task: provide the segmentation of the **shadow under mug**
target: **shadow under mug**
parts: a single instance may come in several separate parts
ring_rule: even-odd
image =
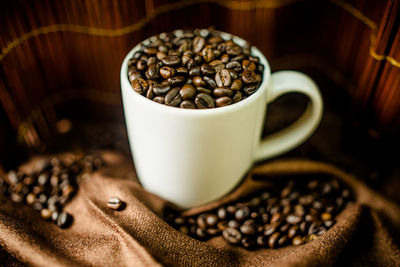
[[[198,206],[215,200],[227,194],[241,181],[245,174],[255,162],[273,157],[288,151],[302,143],[315,131],[322,117],[323,105],[319,89],[312,79],[302,73],[294,71],[281,71],[271,74],[270,67],[264,55],[257,48],[252,47],[251,54],[259,58],[264,67],[263,80],[258,90],[248,98],[228,106],[209,109],[185,109],[162,105],[134,92],[128,79],[128,61],[139,48],[139,44],[127,54],[122,64],[120,76],[125,119],[132,153],[139,180],[145,189],[183,208]],[[261,139],[262,130],[268,104],[281,95],[292,92],[301,93],[307,96],[310,100],[307,108],[299,119],[286,128]],[[226,33],[221,33],[224,40],[232,39],[241,46],[246,43],[243,39]]]

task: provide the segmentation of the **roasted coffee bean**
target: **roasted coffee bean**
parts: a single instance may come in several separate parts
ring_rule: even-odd
[[[221,61],[223,60],[215,60],[211,62],[210,61],[210,65],[215,69],[215,72],[217,72],[225,68],[225,64]]]
[[[149,65],[147,71],[145,73],[146,78],[152,80],[156,80],[160,78],[159,68],[160,70],[160,68],[158,64],[157,63]]]
[[[242,67],[245,71],[247,69],[254,72],[255,71],[257,67],[255,63],[253,61],[246,59],[245,58],[242,62]]]
[[[196,107],[196,106],[192,101],[188,100],[183,100],[180,105],[181,108],[190,109],[195,109]]]
[[[242,81],[239,79],[235,79],[232,83],[230,89],[232,90],[239,91],[242,87]]]
[[[165,98],[162,96],[157,96],[153,98],[153,102],[154,101],[158,103],[163,104],[165,103]]]
[[[204,230],[209,237],[214,236],[227,229],[233,229],[237,231],[241,234],[241,241],[235,244],[250,249],[264,247],[267,245],[273,248],[285,246],[290,244],[299,245],[313,240],[319,236],[324,234],[328,229],[334,225],[334,217],[345,205],[341,208],[335,207],[334,204],[337,197],[342,195],[342,190],[344,186],[337,184],[332,180],[318,182],[316,186],[311,189],[307,188],[307,182],[301,181],[290,180],[282,184],[279,191],[273,186],[266,191],[247,197],[244,199],[198,215],[198,217],[205,216],[203,219]],[[325,183],[330,183],[331,188],[328,194],[323,194],[322,191],[327,189]],[[318,210],[311,206],[316,202],[320,202],[322,207]],[[185,222],[179,222],[185,225],[190,224],[188,218]],[[212,218],[212,223],[207,223],[206,218]],[[188,233],[195,237],[195,234]],[[351,195],[347,198],[351,199]]]
[[[165,66],[165,67],[160,68],[160,75],[165,79],[167,79],[175,75],[175,71],[176,72],[174,68],[169,67]]]
[[[303,244],[303,240],[301,236],[295,236],[292,240],[292,244],[296,246]]]
[[[246,235],[254,235],[256,232],[256,227],[255,223],[253,219],[251,219],[244,221],[244,222],[240,227],[241,234],[242,233]]]
[[[149,57],[147,61],[147,65],[149,66],[153,64],[157,63],[157,61],[156,57]]]
[[[198,227],[202,229],[206,229],[207,228],[206,215],[204,214],[200,214],[202,215],[199,215],[196,221]]]
[[[214,48],[212,46],[208,45],[206,47],[202,49],[202,54],[203,58],[206,62],[210,62],[214,60],[215,58]]]
[[[225,64],[227,64],[230,60],[230,58],[228,54],[223,54],[221,57],[221,62]]]
[[[193,78],[193,85],[197,87],[205,87],[207,85],[205,81],[204,81],[202,77],[198,76],[197,76]]]
[[[137,70],[142,71],[144,71],[147,67],[147,62],[145,60],[141,59],[137,61],[137,65],[136,66]]]
[[[189,55],[183,55],[181,59],[181,60],[183,66],[188,65],[186,64],[190,61],[188,60],[191,60],[191,56]]]
[[[184,76],[188,75],[189,72],[187,68],[183,67],[180,67],[176,69],[176,74],[179,76]]]
[[[241,241],[242,235],[238,229],[228,227],[224,230],[223,231],[223,236],[229,243],[233,244],[237,244]]]
[[[204,75],[214,75],[216,72],[214,67],[208,64],[205,64],[201,65],[201,73]]]
[[[179,93],[180,89],[179,87],[175,87],[168,92],[165,97],[165,104],[169,106],[174,106],[174,107],[178,106],[182,102],[182,98],[180,94]]]
[[[201,67],[199,66],[195,67],[194,67],[189,70],[189,75],[193,77],[196,76],[200,76],[201,74]]]
[[[271,223],[280,222],[282,217],[280,213],[274,213],[272,217],[271,218]]]
[[[207,214],[205,217],[205,219],[207,226],[211,227],[216,225],[218,221],[218,217],[214,214]]]
[[[171,88],[169,84],[154,84],[153,87],[153,92],[158,95],[165,95]]]
[[[168,84],[170,84],[172,86],[176,86],[182,84],[185,80],[186,79],[182,76],[174,76],[176,77],[172,77],[168,78]]]
[[[329,228],[334,224],[334,221],[332,220],[326,220],[323,222],[326,227]]]
[[[284,246],[288,241],[288,237],[285,235],[281,236],[278,240],[278,245],[280,246]]]
[[[241,220],[248,218],[250,214],[250,210],[249,207],[245,206],[241,207],[240,207],[236,210],[235,215],[235,219],[240,221]]]
[[[69,214],[65,212],[60,212],[57,219],[57,225],[61,228],[65,228],[69,227],[72,222],[72,216]]]
[[[143,79],[140,78],[138,79],[133,80],[131,84],[134,91],[140,94],[145,93],[148,87],[148,83]]]
[[[194,38],[193,43],[193,52],[198,53],[201,51],[202,51],[203,48],[206,43],[206,42],[204,38],[200,36],[198,36]]]
[[[218,228],[208,228],[206,231],[208,235],[214,236],[218,234],[220,231]]]
[[[207,236],[207,232],[206,229],[201,228],[197,228],[196,231],[197,238],[198,236],[200,239],[204,239],[207,238],[208,234]]]
[[[114,210],[121,210],[123,208],[124,204],[124,202],[120,200],[120,199],[116,197],[114,197],[110,198],[107,202],[107,207]]]
[[[185,84],[180,90],[180,94],[183,100],[190,100],[194,99],[194,98],[196,94],[196,89],[190,84]]]
[[[228,223],[228,227],[234,228],[238,228],[240,227],[240,223],[238,221],[234,220],[230,220]]]
[[[188,62],[184,65],[189,69],[191,69],[197,66],[198,64],[193,58],[190,58],[186,61]]]
[[[301,222],[302,220],[303,219],[299,216],[293,215],[295,214],[291,214],[286,217],[286,221],[291,224],[297,224]]]
[[[226,64],[226,69],[231,69],[237,72],[240,72],[242,70],[240,62],[234,61],[232,61]]]
[[[226,219],[227,217],[227,212],[225,208],[222,207],[218,209],[217,214],[219,219],[222,220]]]
[[[290,227],[288,231],[288,237],[291,238],[292,238],[298,233],[299,227],[295,225],[294,225]]]
[[[198,93],[203,93],[209,95],[213,94],[212,93],[212,91],[213,90],[209,89],[202,87],[198,87],[196,88]]]
[[[278,239],[279,241],[280,233],[278,232],[276,232],[272,234],[268,239],[268,246],[271,248],[275,248],[277,245]]]
[[[332,219],[332,215],[330,213],[326,212],[321,214],[321,219],[324,221],[330,221]]]
[[[257,89],[258,85],[257,84],[254,84],[246,86],[243,88],[243,90],[247,95],[250,95],[254,93]]]
[[[52,212],[48,209],[42,209],[41,212],[41,217],[46,220],[50,219],[52,216]]]
[[[213,93],[216,97],[231,96],[233,95],[233,91],[230,89],[226,87],[218,87],[213,90]]]
[[[273,233],[277,230],[277,225],[278,227],[279,223],[273,223],[265,225],[264,230],[264,235],[267,236],[271,235]]]
[[[164,65],[169,66],[175,66],[180,64],[181,60],[182,59],[178,56],[174,55],[170,55],[165,57],[161,60]]]
[[[146,93],[146,97],[149,99],[153,99],[155,96],[155,94],[153,90],[153,84],[151,85],[149,85],[149,87]]]
[[[209,88],[213,89],[217,87],[217,85],[214,79],[206,76],[204,76],[203,79],[206,83]]]
[[[255,73],[252,71],[247,69],[242,72],[242,77],[241,75],[242,81],[246,84],[252,84],[256,82],[257,82],[257,77]]]
[[[232,79],[228,70],[227,69],[223,69],[216,73],[215,78],[216,84],[220,87],[230,87],[232,83]]]
[[[152,47],[145,47],[143,51],[147,54],[156,54],[158,50],[156,48]]]
[[[156,53],[156,58],[160,61],[167,56],[166,52],[164,52],[160,51]]]
[[[242,93],[239,91],[235,91],[235,92],[232,98],[232,102],[235,103],[240,101],[241,99],[242,101]]]
[[[200,93],[196,96],[195,103],[198,108],[211,108],[215,107],[215,103],[213,99],[210,95],[204,93]]]
[[[235,44],[236,45],[231,45],[226,48],[226,51],[228,55],[232,56],[236,56],[241,54],[242,52],[242,50],[240,46]]]
[[[222,96],[224,97],[220,97],[217,99],[215,101],[216,106],[219,107],[227,106],[231,104],[232,104],[232,100],[231,98],[227,96]]]
[[[245,59],[245,55],[242,54],[240,55],[234,57],[233,56],[231,60],[234,61],[238,61],[239,62]]]

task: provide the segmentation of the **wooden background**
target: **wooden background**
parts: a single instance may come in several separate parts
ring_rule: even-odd
[[[397,134],[400,130],[400,1],[332,0],[228,0],[224,1],[210,0],[174,0],[123,1],[113,0],[37,1],[11,0],[0,3],[0,126],[0,146],[9,147],[12,142],[9,138],[16,137],[18,142],[33,147],[38,147],[41,140],[50,136],[55,122],[61,118],[70,116],[79,118],[88,116],[100,120],[122,118],[119,78],[120,65],[127,52],[137,43],[153,34],[180,28],[205,27],[212,25],[220,30],[230,32],[249,40],[261,50],[270,61],[273,70],[290,69],[306,70],[316,78],[323,77],[336,85],[337,90],[344,90],[346,99],[337,99],[337,105],[339,109],[348,104],[350,117],[382,133]],[[327,91],[336,89],[321,87],[324,96],[328,95]]]

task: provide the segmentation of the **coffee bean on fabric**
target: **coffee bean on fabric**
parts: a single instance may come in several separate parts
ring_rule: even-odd
[[[65,205],[72,200],[78,189],[78,179],[81,175],[90,173],[104,165],[103,159],[90,155],[88,155],[72,162],[65,162],[56,157],[48,158],[41,161],[37,161],[31,173],[24,173],[11,170],[6,177],[0,177],[0,193],[15,202],[28,205],[34,210],[40,213],[40,216],[45,220],[52,221],[60,227],[65,228],[70,226],[73,220],[72,215],[63,211]],[[144,80],[142,81],[147,84]]]
[[[186,217],[180,216],[178,211],[165,214],[167,221],[178,230],[195,238],[202,240],[221,235],[229,244],[249,249],[266,248],[273,249],[291,245],[298,246],[316,239],[330,229],[335,223],[335,218],[345,207],[353,201],[353,194],[346,186],[334,178],[318,177],[310,179],[295,179],[278,182],[269,188],[258,192],[210,211],[193,216]],[[337,202],[338,198],[342,199],[339,206]],[[194,227],[192,231],[188,231],[189,227]]]
[[[214,30],[196,29],[192,31],[177,31],[167,34],[171,38],[165,38],[165,33],[157,35],[142,43],[139,49],[128,62],[128,78],[134,91],[158,103],[174,107],[189,109],[204,109],[228,106],[243,100],[257,91],[262,81],[264,67],[258,58],[251,55],[251,46],[247,43],[242,47],[235,43],[233,39],[225,40],[221,37],[221,33]],[[175,94],[179,89],[179,95]]]

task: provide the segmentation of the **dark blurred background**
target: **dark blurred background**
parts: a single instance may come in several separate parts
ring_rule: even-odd
[[[400,201],[399,163],[400,101],[400,1],[332,0],[247,0],[206,1],[199,0],[99,1],[32,1],[12,0],[0,2],[0,168],[7,171],[34,153],[50,153],[57,150],[67,150],[87,144],[91,135],[122,136],[118,148],[127,148],[119,83],[119,72],[123,58],[135,44],[154,34],[179,28],[206,28],[210,26],[243,37],[259,48],[267,57],[273,70],[292,69],[303,71],[313,77],[320,87],[325,101],[325,113],[320,127],[307,143],[281,157],[302,157],[332,163],[356,175],[378,190]],[[306,99],[298,95],[288,95],[280,98],[270,106],[266,133],[279,129],[297,118],[306,105]]]

